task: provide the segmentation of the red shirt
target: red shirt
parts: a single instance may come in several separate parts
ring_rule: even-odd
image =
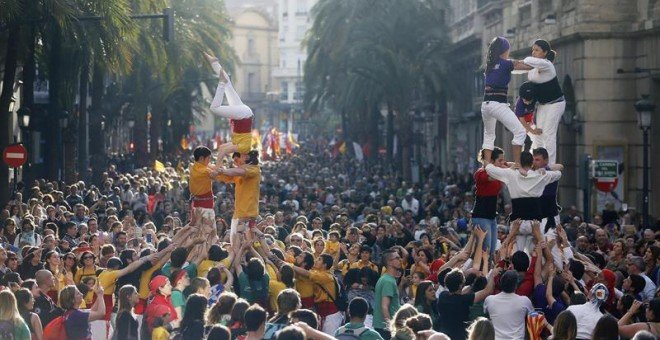
[[[476,196],[497,196],[501,190],[502,184],[499,180],[490,180],[488,174],[484,168],[480,168],[475,172],[474,177],[476,185]]]

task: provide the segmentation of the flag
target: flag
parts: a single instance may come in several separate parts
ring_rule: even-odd
[[[355,154],[356,159],[360,162],[362,162],[364,159],[364,154],[362,148],[358,143],[354,142],[353,141],[353,146]]]
[[[186,137],[184,136],[181,137],[180,145],[183,150],[187,150],[188,148],[188,141]]]
[[[157,160],[155,160],[154,166],[154,170],[158,171],[159,172],[163,172],[165,171],[165,167],[163,163]]]
[[[341,141],[338,149],[341,154],[342,154],[346,153],[347,147],[346,148],[346,143],[342,141],[342,143]]]

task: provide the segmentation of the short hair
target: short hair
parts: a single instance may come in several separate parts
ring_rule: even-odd
[[[320,257],[324,264],[326,268],[327,269],[328,269],[332,268],[334,261],[333,257],[329,254],[325,253],[322,253]]]
[[[355,297],[350,301],[348,310],[351,318],[355,317],[362,319],[366,318],[366,316],[369,310],[369,304],[365,298],[359,297]]]
[[[533,158],[532,154],[526,151],[522,151],[520,157],[520,163],[522,167],[531,167],[533,163]]]
[[[208,279],[210,285],[213,286],[222,283],[222,278],[220,270],[216,267],[212,268],[211,268],[207,274],[206,278]]]
[[[313,254],[307,251],[303,251],[302,254],[304,255],[303,264],[304,269],[308,270],[312,268],[314,265],[314,258]]]
[[[172,267],[177,268],[181,268],[184,264],[187,258],[188,254],[187,248],[179,247],[173,250],[171,254],[171,263]]]
[[[629,261],[631,265],[633,265],[638,268],[638,269],[640,272],[645,270],[645,264],[643,258],[639,256],[632,256]]]
[[[208,279],[203,277],[196,277],[191,279],[191,281],[190,286],[193,293],[197,292],[200,288],[205,288],[210,286],[210,283]]]
[[[250,281],[258,281],[262,279],[265,273],[265,268],[264,264],[261,259],[257,258],[251,258],[247,265],[246,270],[247,275]]]
[[[60,291],[59,296],[59,302],[61,307],[66,310],[72,310],[75,306],[75,296],[78,288],[74,285],[69,285]]]
[[[534,156],[541,156],[544,160],[548,160],[549,157],[548,152],[545,148],[541,147],[535,149],[534,148],[532,152]]]
[[[278,312],[282,314],[283,313],[287,313],[293,311],[297,309],[301,303],[301,298],[299,293],[294,289],[288,288],[283,290],[278,294],[277,298],[277,302]]]
[[[431,318],[428,314],[421,313],[417,315],[407,319],[406,322],[406,326],[413,330],[414,334],[416,334],[419,332],[432,329],[433,324]]]
[[[500,282],[499,280],[501,290],[506,293],[513,293],[515,290],[517,286],[518,275],[516,271],[511,270],[507,270],[500,278]]]
[[[229,329],[225,326],[218,324],[214,324],[211,328],[208,335],[208,339],[227,340],[231,339],[231,333]]]
[[[300,321],[304,322],[311,327],[315,329],[318,329],[318,318],[317,314],[313,311],[308,309],[299,309],[290,313],[290,318],[295,318],[299,320]]]
[[[210,149],[204,146],[199,146],[195,148],[193,152],[194,159],[195,161],[199,161],[202,157],[203,158],[210,156],[212,154]]]
[[[464,283],[465,279],[464,275],[460,269],[456,268],[448,273],[445,277],[445,287],[451,292],[455,292],[459,290]]]
[[[267,317],[267,313],[262,307],[257,304],[255,304],[246,309],[244,316],[244,320],[245,326],[247,331],[256,332],[266,321]]]
[[[279,340],[305,340],[306,338],[305,332],[299,327],[294,325],[289,325],[276,333],[274,339]]]
[[[511,260],[511,262],[513,266],[514,269],[519,272],[525,272],[529,269],[530,261],[528,256],[525,252],[521,251],[517,251],[512,255]]]
[[[209,248],[208,255],[208,259],[212,261],[220,261],[228,257],[228,255],[219,245],[215,244],[214,244]]]

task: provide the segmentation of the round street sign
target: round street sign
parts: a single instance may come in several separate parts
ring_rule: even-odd
[[[3,160],[9,167],[16,168],[22,166],[26,162],[27,158],[27,151],[22,144],[12,144],[5,149],[3,153]]]

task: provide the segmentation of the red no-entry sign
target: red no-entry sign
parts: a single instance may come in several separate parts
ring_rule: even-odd
[[[22,166],[26,162],[27,158],[27,151],[22,144],[12,144],[5,149],[3,153],[3,160],[9,167],[16,168]]]

